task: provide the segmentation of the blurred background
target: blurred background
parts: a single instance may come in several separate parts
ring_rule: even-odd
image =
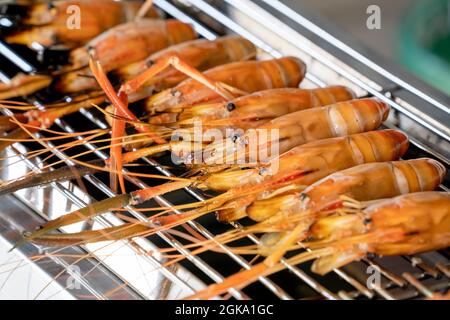
[[[309,17],[314,17],[315,22],[342,40],[354,40],[375,55],[385,60],[389,64],[400,65],[426,82],[450,95],[450,0],[335,0],[331,1],[317,0],[283,0],[281,1]],[[376,5],[380,8],[381,28],[370,30],[367,26],[366,22],[369,16],[366,9],[371,5]]]

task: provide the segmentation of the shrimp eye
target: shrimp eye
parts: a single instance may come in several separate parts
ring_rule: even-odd
[[[140,196],[136,194],[132,194],[131,197],[130,202],[133,203],[139,203],[141,201]]]
[[[174,88],[173,87],[170,91],[170,93],[173,97],[177,97],[181,95],[181,93],[177,90]]]
[[[367,258],[372,259],[373,259],[377,256],[373,253],[371,252],[369,252],[365,255],[367,255]]]
[[[88,54],[91,56],[95,56],[95,50],[94,46],[88,46],[87,49]]]
[[[181,141],[183,140],[183,136],[180,133],[176,132],[172,134],[171,140],[174,141]]]
[[[303,193],[300,193],[299,197],[301,198],[299,199],[303,201],[309,198],[309,196],[305,193],[301,192]]]
[[[151,59],[148,59],[146,62],[146,66],[149,67],[153,66],[155,63],[155,61]]]
[[[263,167],[259,169],[258,174],[262,176],[266,174],[268,172],[267,168]]]
[[[363,220],[363,224],[366,225],[370,224],[372,221],[372,219],[370,218],[364,218]]]
[[[236,105],[234,103],[230,102],[227,104],[227,110],[230,112],[234,110],[235,108],[236,110]]]
[[[32,232],[26,231],[25,230],[22,234],[22,237],[27,238],[29,238],[32,234]],[[43,227],[38,228],[40,229],[36,229],[39,230],[43,228]]]

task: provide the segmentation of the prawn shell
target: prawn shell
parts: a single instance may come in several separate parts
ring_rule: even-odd
[[[168,57],[176,53],[179,58],[186,61],[192,66],[201,71],[209,69],[223,64],[251,59],[256,56],[256,48],[251,42],[240,36],[232,35],[218,38],[212,41],[205,39],[199,39],[186,41],[159,51],[144,60],[139,61],[118,69],[113,72],[113,77],[117,77],[119,82],[123,82],[132,78],[138,75],[146,70],[157,61]],[[170,67],[168,70],[163,71],[145,83],[144,86],[153,86],[153,90],[158,91],[175,86],[180,82],[187,78],[188,76]]]
[[[398,244],[382,243],[374,244],[374,250],[377,254],[384,255],[411,254],[426,250],[434,250],[450,246],[450,193],[442,192],[419,192],[405,195],[386,200],[368,207],[363,212],[370,217],[370,231],[373,232],[380,229],[393,228],[398,228],[402,230],[406,240]]]
[[[175,20],[140,19],[139,20],[116,26],[92,40],[85,46],[75,50],[71,54],[70,58],[73,68],[82,68],[76,71],[67,73],[61,76],[55,87],[58,90],[66,93],[79,91],[85,89],[97,88],[98,86],[88,67],[86,67],[89,62],[89,52],[93,52],[94,58],[98,60],[106,72],[146,58],[148,55],[178,43],[194,39],[198,36],[191,25]]]
[[[179,116],[180,121],[191,119],[191,122],[196,121],[205,121],[219,119],[244,119],[237,124],[247,127],[254,127],[271,119],[301,110],[318,107],[342,101],[353,99],[355,95],[349,88],[342,86],[330,86],[330,87],[311,89],[287,88],[268,89],[234,99],[231,103],[204,104],[185,109]],[[234,108],[229,111],[229,104]]]
[[[80,46],[104,31],[110,29],[116,25],[133,19],[140,8],[141,3],[137,1],[118,2],[109,0],[75,0],[71,1],[52,1],[51,6],[46,3],[38,3],[27,7],[23,6],[26,16],[20,21],[16,21],[16,26],[14,32],[6,36],[6,42],[29,45],[36,42],[46,47],[57,44],[64,44],[70,47]],[[68,20],[71,16],[70,14],[76,13],[75,8],[81,13],[79,19],[80,27],[68,29]],[[146,16],[156,18],[159,14],[153,7]]]
[[[273,198],[256,201],[247,208],[247,213],[250,218],[256,221],[262,221],[273,215],[280,214],[289,215],[307,210],[316,212],[342,205],[340,197],[344,195],[358,201],[369,201],[377,199],[389,198],[403,194],[424,191],[434,191],[444,179],[446,171],[444,165],[433,159],[426,158],[402,161],[367,163],[334,173],[314,183],[301,192],[285,194]]]
[[[427,192],[417,192],[377,201],[358,214],[337,215],[319,219],[310,229],[312,238],[320,240],[319,242],[311,242],[307,245],[314,248],[329,247],[333,252],[315,261],[311,270],[322,275],[333,269],[359,259],[369,252],[381,255],[409,255],[431,250],[437,250],[448,247],[450,243],[450,193],[444,192],[429,191]],[[335,259],[340,256],[346,256],[350,259]]]
[[[306,65],[300,59],[293,57],[284,57],[284,58],[261,61],[254,61],[236,62],[216,67],[205,72],[206,76],[213,80],[222,82],[248,93],[251,93],[267,89],[289,87],[297,87],[304,77],[306,70]],[[145,104],[147,111],[151,113],[164,111],[169,108],[192,106],[198,104],[215,101],[221,101],[220,95],[193,79],[187,79],[174,88],[162,92],[148,99]]]

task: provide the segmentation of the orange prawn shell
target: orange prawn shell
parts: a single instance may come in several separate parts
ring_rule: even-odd
[[[171,45],[197,38],[196,34],[192,26],[181,22],[177,20],[166,20],[143,19],[116,26],[92,40],[85,46],[72,51],[71,56],[72,68],[82,68],[84,69],[77,71],[68,73],[63,75],[56,85],[57,89],[63,92],[77,92],[84,89],[91,89],[97,87],[97,83],[90,75],[89,69],[84,67],[89,63],[89,51],[92,51],[94,58],[98,60],[106,72],[145,58],[150,54],[165,48]]]
[[[134,63],[116,71],[123,80],[128,80],[148,69],[156,61],[166,58],[175,54],[182,59],[186,61],[192,66],[200,70],[206,70],[222,64],[238,61],[248,60],[256,56],[256,47],[249,41],[242,37],[233,35],[219,38],[213,41],[205,39],[200,39],[183,42],[179,44],[159,51],[153,54],[145,60]],[[169,69],[161,72],[156,76],[146,82],[144,86],[153,86],[158,85],[153,89],[159,91],[176,85],[188,76],[170,67]]]
[[[445,167],[437,161],[432,159],[415,159],[414,160],[387,162],[380,162],[365,164],[344,170],[331,175],[319,181],[307,188],[303,192],[309,199],[309,208],[317,206],[320,208],[322,204],[330,203],[330,199],[337,200],[339,195],[346,195],[358,201],[366,201],[383,198],[388,198],[412,192],[429,191],[435,190],[442,181],[445,175]],[[413,171],[414,175],[406,178],[405,173]],[[352,192],[342,190],[348,190],[350,184]],[[415,183],[421,179],[421,183]]]
[[[440,192],[421,192],[394,198],[369,207],[364,212],[370,216],[370,230],[373,232],[389,228],[396,228],[400,229],[404,237],[401,243],[375,243],[372,250],[381,255],[411,254],[428,250],[435,250],[444,248],[450,245],[450,193]]]
[[[356,96],[349,88],[342,86],[330,86],[328,87],[308,90],[295,88],[285,88],[271,89],[254,93],[250,95],[237,98],[233,103],[236,107],[235,111],[230,111],[230,117],[236,117],[254,114],[259,118],[275,118],[290,113],[309,108],[323,106],[341,101],[350,100]]]
[[[345,137],[340,137],[314,141],[297,147],[285,153],[280,156],[278,171],[277,175],[282,174],[288,174],[295,171],[297,167],[303,167],[303,171],[311,172],[308,179],[302,179],[304,185],[308,185],[313,182],[319,180],[315,177],[319,175],[323,177],[333,172],[347,168],[351,165],[352,166],[365,163],[394,160],[399,158],[406,152],[408,145],[408,139],[402,132],[394,130],[381,130],[355,134]],[[331,168],[328,170],[320,170],[320,168]]]
[[[291,87],[297,87],[304,77],[306,70],[306,65],[299,58],[289,57],[283,58],[261,61],[254,61],[236,62],[216,67],[205,72],[205,75],[214,80],[219,81],[248,93],[274,88]],[[146,101],[146,107],[149,112],[159,111],[163,111],[172,107],[183,106],[190,106],[206,102],[219,101],[224,100],[215,92],[193,79],[187,79],[174,88],[162,92],[154,96]]]
[[[370,131],[377,129],[386,118],[390,109],[386,104],[370,99],[356,99],[354,100],[340,102],[331,105],[293,112],[274,119],[267,123],[259,127],[260,128],[269,130],[275,128],[279,129],[279,139],[297,137],[298,143],[291,143],[290,147],[303,143],[332,137],[343,136]]]
[[[204,185],[212,189],[221,191],[234,189],[241,186],[258,184],[264,181],[268,184],[272,183],[277,186],[287,183],[299,183],[303,185],[308,185],[330,174],[356,165],[365,163],[396,160],[406,152],[408,145],[408,139],[402,132],[394,130],[383,130],[361,133],[347,136],[314,141],[294,148],[258,168],[225,173],[228,177],[224,180],[224,173],[213,174],[204,181]],[[220,180],[220,189],[214,184]],[[277,180],[286,180],[287,181],[278,183]]]
[[[333,209],[342,205],[341,195],[345,195],[358,201],[367,201],[392,197],[412,192],[429,191],[435,190],[445,177],[445,167],[437,161],[432,159],[413,159],[415,160],[370,163],[357,166],[334,173],[314,183],[302,191],[290,192],[270,199],[255,201],[247,210],[248,216],[256,221],[260,221],[279,212],[284,215],[296,214],[302,212],[319,211]],[[405,173],[414,171],[414,176],[410,176],[406,180]],[[415,182],[421,180],[420,184]]]
[[[92,51],[95,59],[99,61],[105,72],[145,58],[150,54],[165,48],[171,45],[185,41],[195,39],[197,35],[192,26],[177,20],[139,19],[141,20],[134,21],[116,26],[90,41],[86,46],[73,51],[70,57],[74,68],[85,66],[89,63],[89,51]]]
[[[227,139],[213,143],[205,149],[205,154],[213,154],[207,161],[231,163],[238,153],[241,158],[249,159],[251,147],[257,150],[257,154],[267,153],[274,146],[278,148],[279,153],[285,152],[294,147],[313,141],[370,131],[378,128],[387,117],[390,108],[385,103],[372,99],[356,99],[351,101],[340,102],[326,106],[306,109],[286,114],[264,123],[263,120],[258,119],[257,123],[263,122],[263,124],[244,134],[239,141],[248,141],[257,143],[257,148],[253,145],[238,143],[234,145],[235,152],[230,155],[228,150],[233,144],[227,143]],[[254,154],[252,162],[261,160]],[[243,121],[244,129],[248,128]],[[237,128],[243,128],[239,124]],[[214,124],[213,120],[210,124]]]
[[[316,239],[322,240],[316,248],[326,246],[334,247],[337,255],[340,250],[349,250],[361,254],[368,252],[373,252],[379,255],[397,255],[412,254],[424,251],[444,248],[450,246],[450,193],[431,191],[406,194],[389,199],[379,200],[358,214],[350,214],[342,216],[337,215],[320,219],[310,228],[311,236]],[[314,242],[310,243],[314,246]]]
[[[314,89],[282,88],[270,89],[256,92],[252,94],[236,98],[231,103],[232,110],[228,107],[228,103],[208,104],[204,105],[194,106],[182,112],[179,117],[180,120],[196,117],[203,121],[228,118],[229,119],[243,119],[241,122],[247,121],[250,127],[255,127],[254,123],[258,123],[258,120],[270,119],[301,110],[322,106],[342,101],[350,100],[355,97],[354,93],[349,88],[342,86],[329,86],[329,87]]]
[[[51,7],[46,3],[38,3],[30,7],[30,15],[22,21],[23,23],[32,27],[28,29],[6,36],[7,41],[29,45],[33,42],[37,42],[44,46],[48,46],[62,42],[66,45],[73,47],[83,44],[102,32],[116,25],[133,19],[139,10],[141,3],[137,1],[120,2],[109,0],[74,0],[70,1],[53,1]],[[70,11],[71,7],[78,8],[81,14],[79,19],[80,23],[80,28],[75,28],[69,29],[67,25],[68,20],[75,11]],[[159,17],[158,12],[152,8],[147,15],[149,17]]]

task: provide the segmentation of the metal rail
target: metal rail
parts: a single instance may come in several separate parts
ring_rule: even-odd
[[[347,53],[365,65],[384,76],[398,85],[428,102],[440,109],[448,113],[450,112],[450,108],[424,92],[419,90],[402,79],[393,74],[381,66],[377,64],[348,45],[344,43],[297,12],[296,12],[278,0],[261,0],[263,1],[272,7],[281,12],[312,32],[337,48]]]

